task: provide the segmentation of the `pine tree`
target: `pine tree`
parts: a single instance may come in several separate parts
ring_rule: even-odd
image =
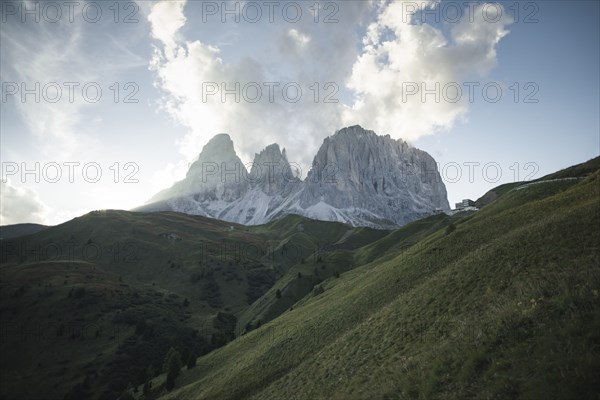
[[[167,374],[166,385],[167,390],[172,390],[175,385],[175,379],[179,374],[182,366],[181,357],[179,352],[173,348],[170,348],[165,358],[164,370]]]

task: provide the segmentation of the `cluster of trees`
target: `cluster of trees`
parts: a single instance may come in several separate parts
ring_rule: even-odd
[[[248,304],[251,304],[258,299],[274,285],[276,280],[275,274],[273,270],[269,268],[259,268],[248,271],[247,278],[248,287],[246,293]]]
[[[175,387],[177,378],[180,374],[183,367],[187,367],[188,370],[194,368],[196,364],[198,356],[206,353],[211,349],[203,348],[199,353],[194,349],[190,350],[186,347],[180,350],[174,347],[170,347],[165,356],[162,367],[162,372],[166,374],[165,389],[170,391]],[[214,321],[214,325],[217,330],[213,335],[211,341],[211,348],[217,348],[224,345],[234,338],[234,331],[237,320],[235,316],[231,314],[219,312]],[[152,387],[151,378],[158,375],[149,369],[143,371],[144,375],[141,381],[145,382],[143,388],[143,394],[147,396]]]
[[[221,308],[223,304],[222,303],[220,288],[218,283],[215,278],[211,274],[211,276],[206,277],[204,284],[200,293],[200,299],[207,302],[211,307],[217,308]]]
[[[175,379],[179,376],[183,363],[182,359],[185,359],[185,365],[189,370],[196,366],[197,355],[193,350],[189,352],[184,352],[183,358],[179,351],[172,347],[171,346],[165,357],[163,368],[163,372],[167,374],[166,381],[166,389],[169,391],[175,387]]]
[[[167,374],[166,383],[166,389],[170,391],[175,387],[175,380],[180,373],[182,365],[181,356],[179,352],[172,347],[171,347],[166,355],[163,370]]]

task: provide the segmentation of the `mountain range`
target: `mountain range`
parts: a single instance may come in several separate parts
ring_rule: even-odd
[[[133,211],[174,211],[248,225],[260,225],[287,214],[295,214],[318,220],[343,222],[351,225],[378,228],[395,228],[431,214],[437,210],[449,210],[446,189],[438,171],[436,162],[428,153],[411,146],[406,141],[393,139],[388,135],[382,137],[357,125],[340,130],[324,140],[314,159],[305,179],[301,180],[294,163],[290,163],[285,149],[281,150],[278,144],[272,144],[256,154],[249,171],[236,153],[233,142],[227,134],[215,135],[203,148],[198,158],[190,167],[185,178],[155,195],[144,205]]]
[[[263,225],[244,225],[176,212],[96,211],[34,233],[14,225],[12,238],[0,238],[0,399],[127,400],[284,399],[597,399],[600,388],[597,377],[600,364],[599,246],[600,240],[600,157],[529,182],[512,182],[496,187],[475,201],[479,210],[436,214],[387,231],[288,214]],[[170,386],[167,362],[175,351],[184,365]]]

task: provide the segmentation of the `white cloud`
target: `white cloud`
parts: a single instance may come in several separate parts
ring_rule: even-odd
[[[178,141],[180,151],[188,162],[196,157],[205,143],[215,134],[225,132],[231,135],[244,162],[251,162],[254,154],[270,143],[276,142],[290,150],[289,157],[291,161],[308,164],[319,139],[339,128],[340,104],[317,104],[306,80],[269,66],[253,57],[241,54],[235,62],[225,62],[221,57],[221,50],[199,40],[189,41],[178,39],[178,29],[169,29],[170,35],[162,35],[158,38],[162,46],[156,49],[150,67],[156,74],[156,84],[164,93],[161,106],[175,121],[189,129],[185,137]],[[282,88],[288,83],[300,85],[302,92],[299,102],[286,101]],[[296,38],[308,45],[309,37],[296,31]],[[223,89],[229,90],[236,89],[239,98],[232,94],[222,97]],[[157,3],[150,11],[150,15],[157,13],[161,3]],[[276,82],[271,98],[268,82]],[[295,94],[295,89],[291,86],[286,93],[292,98]],[[152,24],[161,23],[161,19],[149,18]],[[163,171],[160,176],[170,175],[170,171]],[[215,89],[219,92],[213,95],[207,93]],[[256,102],[257,89],[261,94]],[[172,17],[181,22],[182,17]]]
[[[152,35],[160,42],[150,66],[156,75],[156,86],[163,92],[162,107],[174,120],[190,131],[177,143],[187,162],[193,160],[207,141],[217,133],[225,132],[231,135],[244,161],[251,161],[253,154],[274,141],[288,149],[288,157],[306,167],[324,138],[344,126],[359,124],[376,132],[407,140],[448,129],[468,112],[468,102],[422,101],[418,94],[405,101],[402,97],[403,82],[424,82],[429,89],[436,83],[458,82],[471,74],[485,75],[496,63],[495,46],[506,33],[505,26],[511,22],[507,16],[495,24],[484,21],[479,8],[475,9],[473,22],[464,20],[449,29],[449,34],[429,24],[417,24],[403,16],[402,2],[342,2],[339,24],[315,24],[311,21],[298,23],[292,28],[284,23],[264,25],[272,42],[250,43],[251,48],[239,45],[235,52],[228,51],[226,58],[220,49],[201,40],[185,40],[180,31],[185,25],[184,2],[166,6],[164,1],[153,5],[149,13]],[[278,82],[275,101],[268,101],[268,89],[262,86],[262,99],[254,104],[241,97],[239,102],[231,95],[221,98],[222,85],[231,90],[240,85],[238,91],[243,93],[243,85],[250,83]],[[303,99],[296,104],[282,99],[281,86],[297,81],[303,88]],[[323,103],[326,82],[337,83],[340,90],[335,96],[340,102],[331,104]],[[367,28],[362,40],[363,48],[358,50],[360,22],[374,13],[376,18]],[[319,101],[315,103],[310,87],[316,81],[320,87]],[[219,89],[216,95],[206,97],[207,84]],[[436,1],[418,3],[425,7],[432,7]]]
[[[13,186],[9,180],[2,179],[0,182],[0,225],[7,225],[27,222],[34,223],[46,224],[50,210],[39,198],[38,193],[34,190],[28,188]]]
[[[297,30],[298,29],[293,29],[293,28],[288,31],[288,36],[294,41],[297,46],[301,47],[305,47],[311,40],[310,36],[302,33]]]
[[[187,172],[191,164],[181,159],[178,163],[169,163],[163,168],[158,170],[153,174],[152,179],[152,193],[155,193],[163,189],[170,187],[174,182],[179,181],[185,178]]]
[[[497,63],[495,45],[508,33],[504,27],[512,22],[505,12],[500,22],[492,23],[484,20],[481,10],[484,4],[478,5],[473,12],[473,22],[466,16],[450,30],[450,39],[441,30],[425,23],[417,24],[408,18],[403,2],[394,2],[385,7],[376,21],[370,25],[363,41],[364,50],[355,63],[346,85],[356,93],[354,104],[344,112],[343,120],[346,125],[359,123],[367,126],[381,134],[389,134],[393,137],[414,140],[424,135],[450,129],[459,118],[465,116],[468,110],[468,96],[463,92],[460,102],[447,101],[442,90],[446,85],[455,82],[465,91],[462,80],[473,74],[484,76]],[[422,88],[440,93],[439,102],[432,94],[422,98]],[[453,100],[456,92],[450,85],[446,95]],[[437,2],[419,3],[423,7],[433,7]],[[409,94],[417,90],[416,94]]]
[[[171,55],[176,46],[176,37],[180,28],[184,26],[186,19],[183,11],[186,1],[162,1],[155,4],[152,8],[148,16],[148,20],[151,25],[151,33],[154,38],[159,40],[164,44],[166,54]]]

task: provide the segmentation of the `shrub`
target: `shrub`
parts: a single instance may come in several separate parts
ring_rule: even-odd
[[[275,281],[275,275],[273,270],[266,268],[261,268],[248,271],[247,277],[248,287],[246,293],[248,304],[251,304],[259,298],[264,294],[274,285]]]
[[[179,374],[182,366],[180,353],[176,350],[171,347],[166,356],[165,361],[165,372],[167,372],[166,389],[170,391],[174,388],[175,384],[175,379]]]
[[[235,328],[237,324],[237,318],[233,314],[222,312],[218,312],[216,317],[213,321],[213,325],[216,330],[225,338],[226,342],[232,341],[235,337]]]

